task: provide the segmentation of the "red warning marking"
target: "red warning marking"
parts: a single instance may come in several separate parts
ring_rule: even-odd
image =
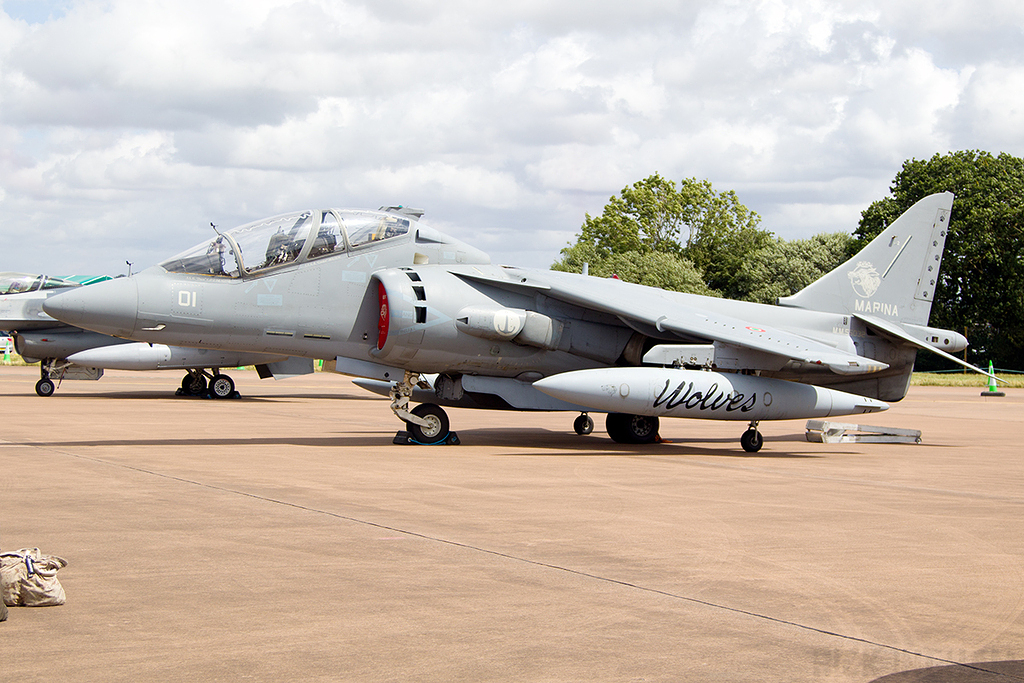
[[[379,306],[380,313],[378,323],[378,339],[377,346],[378,350],[382,350],[387,340],[389,328],[389,312],[388,299],[385,287],[382,282],[378,282]]]

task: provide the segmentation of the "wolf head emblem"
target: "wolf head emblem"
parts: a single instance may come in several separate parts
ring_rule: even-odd
[[[881,284],[881,279],[874,266],[870,262],[862,261],[857,263],[856,268],[848,272],[848,276],[857,295],[866,298],[873,296]]]

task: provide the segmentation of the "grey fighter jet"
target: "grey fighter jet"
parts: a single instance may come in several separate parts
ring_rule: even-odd
[[[967,340],[955,332],[927,327],[954,195],[945,192],[922,199],[851,260],[776,306],[697,296],[575,274],[492,265],[487,255],[420,222],[422,212],[394,206],[380,211],[320,210],[295,212],[240,226],[136,275],[75,290],[48,299],[43,310],[59,320],[105,334],[143,342],[330,359],[335,371],[386,384],[395,414],[406,423],[408,440],[419,443],[455,443],[443,406],[580,412],[574,427],[582,434],[594,429],[589,412],[607,412],[607,433],[618,442],[645,443],[657,440],[660,416],[747,421],[742,446],[754,452],[763,444],[757,425],[760,420],[818,417],[879,411],[906,396],[917,349],[927,349],[962,364],[951,354],[966,347]]]
[[[14,272],[0,273],[0,328],[11,335],[17,352],[29,362],[40,362],[41,377],[35,385],[36,394],[46,397],[52,395],[62,380],[99,380],[105,369],[149,370],[162,369],[187,370],[178,392],[185,395],[223,398],[236,395],[234,381],[221,368],[256,364],[262,376],[288,376],[313,371],[312,361],[277,355],[180,347],[129,341],[62,323],[46,314],[41,307],[49,297],[82,286],[81,282],[69,279]]]

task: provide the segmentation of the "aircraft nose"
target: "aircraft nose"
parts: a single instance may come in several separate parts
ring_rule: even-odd
[[[74,289],[48,298],[43,304],[43,310],[52,317],[65,323],[102,333],[115,336],[128,337],[133,333],[136,325],[138,305],[138,287],[134,278],[119,278]]]

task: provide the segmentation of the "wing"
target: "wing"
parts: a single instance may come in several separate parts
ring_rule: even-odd
[[[828,345],[803,336],[715,312],[706,308],[686,303],[686,297],[695,302],[716,300],[694,295],[684,296],[649,287],[613,280],[554,272],[506,269],[504,278],[464,272],[452,272],[462,278],[513,291],[540,294],[581,307],[614,315],[625,321],[634,321],[653,327],[660,332],[674,333],[683,338],[696,338],[721,342],[807,364],[823,366],[838,374],[853,375],[877,372],[889,367],[885,363],[845,352]]]

